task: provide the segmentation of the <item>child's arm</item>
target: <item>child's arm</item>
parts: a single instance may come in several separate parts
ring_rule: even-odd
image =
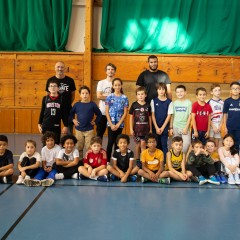
[[[106,105],[106,117],[110,127],[112,128],[114,126],[111,120],[109,113],[109,105]]]
[[[153,180],[155,176],[154,172],[153,172],[146,167],[145,162],[142,162],[142,170],[143,170],[149,174],[151,179]]]
[[[46,96],[44,96],[42,100],[41,112],[40,112],[38,124],[38,129],[41,134],[42,132],[42,124],[44,115],[45,107],[45,102]]]
[[[174,114],[172,114],[170,120],[169,133],[170,137],[171,136],[174,134],[173,125],[174,118]]]
[[[205,138],[208,138],[209,137],[211,122],[211,117],[209,113],[208,118],[208,125],[207,132],[205,134]]]
[[[79,162],[79,157],[75,157],[73,161],[66,161],[67,163],[68,164],[63,167],[68,167],[66,168],[76,166]]]
[[[102,165],[96,168],[93,168],[91,173],[91,177],[96,177],[97,173],[102,170],[105,169],[106,169],[106,165]]]
[[[152,112],[152,121],[156,130],[157,134],[158,133],[160,128],[158,126],[156,120],[155,114],[156,113]]]
[[[171,114],[168,114],[167,117],[164,122],[160,129],[161,133],[162,133],[169,122],[171,118]]]
[[[127,180],[133,168],[133,160],[130,160],[129,163],[129,167],[123,178],[121,178],[121,182],[127,182]]]
[[[149,118],[149,130],[150,128],[149,132],[152,133],[152,118],[150,113]]]
[[[192,113],[192,125],[194,132],[194,137],[198,138],[196,137],[198,137],[198,133],[196,123],[196,119],[195,121],[196,114],[194,113]]]
[[[226,135],[228,132],[227,125],[226,125],[228,117],[228,115],[229,114],[225,113],[223,115],[223,125],[225,133],[224,135]]]
[[[130,133],[133,137],[134,136],[134,132],[133,127],[134,123],[134,119],[132,114],[130,114],[130,119],[129,124],[130,122],[129,126],[130,124]]]
[[[118,168],[117,164],[117,160],[113,159],[113,168],[117,170],[119,172],[120,178],[124,177],[125,173],[120,169]]]
[[[2,167],[0,167],[0,172],[3,171],[7,171],[5,170],[12,169],[14,166],[15,165],[11,163],[11,164],[6,165]]]
[[[127,115],[127,109],[129,108],[125,107],[124,108],[124,112],[120,120],[116,125],[117,129],[118,129],[123,122]]]
[[[183,134],[185,135],[188,134],[189,127],[190,127],[191,120],[192,116],[191,118],[191,113],[190,113],[185,127],[182,131],[182,135]]]

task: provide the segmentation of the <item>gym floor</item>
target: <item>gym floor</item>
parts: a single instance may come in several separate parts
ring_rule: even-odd
[[[192,239],[196,240],[201,239],[232,239],[240,236],[239,229],[240,215],[238,211],[240,195],[240,186],[226,184],[218,186],[207,184],[200,186],[196,183],[189,183],[173,182],[169,185],[163,185],[155,183],[141,183],[99,182],[91,180],[59,180],[52,186],[48,188],[40,187],[27,187],[23,185],[9,184],[0,184],[0,239],[85,239],[123,240],[146,239],[164,239],[171,240]],[[24,150],[24,143],[27,138],[23,135],[13,136],[8,135],[9,141],[9,147],[16,155],[15,166],[19,155]],[[40,137],[36,135],[30,137],[37,141],[41,149]]]

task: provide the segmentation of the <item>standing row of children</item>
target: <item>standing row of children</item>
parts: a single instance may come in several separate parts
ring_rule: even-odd
[[[150,106],[145,101],[146,94],[145,89],[141,87],[137,89],[137,101],[133,103],[130,109],[130,130],[134,137],[136,144],[136,153],[137,165],[134,171],[129,173],[138,173],[145,179],[155,180],[164,178],[169,176],[173,178],[171,174],[163,172],[163,166],[159,171],[154,169],[151,173],[145,170],[144,158],[144,150],[147,150],[148,157],[154,156],[149,145],[153,144],[154,140],[149,142],[143,137],[149,132],[156,132],[156,147],[163,150],[164,155],[163,160],[167,159],[167,169],[172,169],[169,159],[176,158],[173,162],[177,162],[178,154],[176,153],[186,154],[191,141],[190,130],[190,125],[191,119],[193,128],[192,135],[195,140],[192,145],[194,151],[189,154],[187,166],[198,180],[200,184],[207,182],[205,176],[207,171],[209,177],[208,181],[217,184],[226,182],[222,170],[221,164],[217,171],[207,165],[215,165],[207,149],[202,148],[206,145],[209,136],[216,140],[221,137],[220,131],[224,122],[230,135],[223,139],[228,139],[233,144],[235,139],[236,152],[233,146],[227,145],[223,140],[223,149],[219,148],[220,159],[224,165],[229,176],[228,183],[239,183],[239,179],[237,174],[239,162],[238,154],[239,138],[239,132],[237,123],[239,104],[239,82],[234,82],[230,84],[232,97],[226,100],[223,107],[223,103],[220,99],[220,85],[214,85],[211,90],[213,97],[210,101],[210,105],[205,102],[206,96],[206,90],[199,87],[196,91],[198,101],[193,104],[191,110],[191,102],[185,99],[186,91],[186,87],[182,85],[176,86],[176,95],[178,99],[172,103],[166,96],[166,85],[160,83],[157,89],[158,93],[158,97],[152,100]],[[108,122],[108,134],[107,161],[110,162],[112,149],[116,139],[122,132],[125,117],[126,117],[128,105],[128,99],[123,93],[121,79],[114,79],[112,83],[113,92],[106,98],[106,114]],[[79,131],[85,141],[87,149],[93,136],[93,126],[95,122],[93,119],[94,112],[98,117],[101,114],[95,103],[89,101],[90,90],[84,85],[80,90],[81,102],[75,104],[71,112],[70,117]],[[64,159],[57,161],[62,168],[55,173],[55,179],[67,178],[61,171],[69,167],[76,167],[79,162],[79,155],[76,161],[77,153],[70,157],[67,153],[63,153]],[[27,164],[31,170],[38,166],[40,161],[36,157],[34,163],[25,163],[24,156],[19,167],[22,178],[18,179],[20,183],[24,179],[28,186],[28,175],[24,173]],[[175,136],[181,136],[182,138],[172,143],[173,150],[168,151],[167,145],[168,131]],[[183,170],[183,175],[173,172],[183,180],[189,179],[191,173],[184,170],[182,164],[179,170]],[[181,142],[183,146],[182,153],[174,148],[175,142]],[[77,174],[70,171],[67,177],[80,178]],[[72,139],[72,147],[79,141]],[[152,167],[154,163],[148,164],[149,160],[145,162],[149,165],[147,169]],[[209,141],[211,143],[218,146],[218,141]],[[78,107],[82,103],[92,103],[84,106]],[[67,158],[71,158],[72,163],[66,163]],[[67,147],[65,142],[62,145],[66,151]],[[87,128],[83,129],[83,122],[86,124]],[[123,170],[120,175],[112,175],[118,177],[123,175]],[[74,114],[77,114],[77,120],[74,120]],[[57,104],[48,106],[59,106]],[[126,140],[128,146],[130,141]],[[141,151],[141,162],[139,161],[140,156]],[[224,114],[224,121],[221,119]],[[80,147],[81,152],[84,147]],[[111,172],[111,166],[108,170]],[[117,151],[116,146],[114,153]],[[26,152],[28,144],[26,144]],[[108,180],[105,176],[104,180]],[[52,182],[45,185],[50,185]]]

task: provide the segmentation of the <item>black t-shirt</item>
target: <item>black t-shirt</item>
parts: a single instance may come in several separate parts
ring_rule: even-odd
[[[149,104],[150,103],[152,99],[156,98],[158,96],[156,88],[157,84],[160,83],[171,84],[170,78],[166,72],[159,70],[155,71],[157,72],[152,72],[148,70],[144,71],[139,75],[139,76],[137,80],[136,85],[142,86],[146,88],[147,94],[146,100]]]
[[[0,167],[7,166],[5,165],[13,164],[13,155],[11,151],[7,149],[6,149],[5,153],[1,156],[0,157]]]
[[[114,159],[112,160],[117,160],[117,164],[118,168],[122,170],[124,172],[126,172],[128,170],[129,166],[129,161],[135,160],[134,159],[134,154],[132,150],[128,149],[126,154],[124,155],[122,155],[119,149],[116,149],[113,154],[112,158]]]

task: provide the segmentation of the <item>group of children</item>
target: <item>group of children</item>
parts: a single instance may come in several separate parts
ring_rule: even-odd
[[[36,144],[33,140],[26,141],[26,150],[19,159],[18,167],[20,174],[16,183],[19,184],[23,183],[28,186],[51,186],[55,180],[67,178],[83,179],[88,178],[101,181],[118,180],[122,182],[137,180],[137,175],[141,177],[142,182],[149,181],[169,184],[171,179],[178,181],[190,181],[194,180],[202,184],[207,182],[219,185],[221,183],[240,184],[239,175],[239,156],[240,126],[237,122],[240,118],[240,85],[237,81],[230,84],[231,92],[231,97],[223,102],[220,98],[220,88],[219,84],[213,84],[211,88],[212,97],[208,103],[205,102],[207,93],[206,88],[196,88],[197,101],[193,104],[186,98],[186,89],[184,85],[177,86],[175,90],[177,99],[173,102],[167,98],[167,86],[161,82],[157,87],[158,96],[149,103],[145,102],[146,92],[145,87],[139,87],[136,91],[137,100],[131,106],[129,111],[130,117],[130,131],[136,145],[135,154],[128,148],[130,141],[129,136],[122,133],[129,103],[127,96],[123,94],[122,79],[117,78],[112,81],[112,93],[108,95],[105,101],[108,130],[108,137],[107,152],[102,147],[101,137],[94,137],[93,127],[99,120],[101,113],[95,103],[90,100],[90,91],[88,87],[84,86],[80,88],[79,92],[81,100],[74,105],[71,111],[69,119],[74,123],[76,130],[76,137],[72,135],[65,135],[59,141],[59,122],[64,119],[65,127],[67,121],[60,105],[62,101],[56,93],[58,85],[54,82],[50,83],[48,101],[57,101],[57,103],[51,104],[44,100],[42,106],[52,108],[48,110],[49,119],[57,114],[58,120],[53,128],[44,127],[43,144],[41,155],[36,152]],[[10,177],[13,173],[13,164],[12,155],[8,152],[6,136],[2,135],[0,141],[0,177],[2,182],[8,182]],[[224,126],[227,133],[222,142],[223,146],[219,148],[219,141],[221,137],[221,130]],[[168,141],[169,135],[173,137],[170,149],[168,149]],[[84,159],[82,152],[85,144],[87,151]],[[39,127],[43,126],[44,120],[42,116]],[[62,150],[56,143],[61,142]],[[112,154],[113,145],[115,146]]]

